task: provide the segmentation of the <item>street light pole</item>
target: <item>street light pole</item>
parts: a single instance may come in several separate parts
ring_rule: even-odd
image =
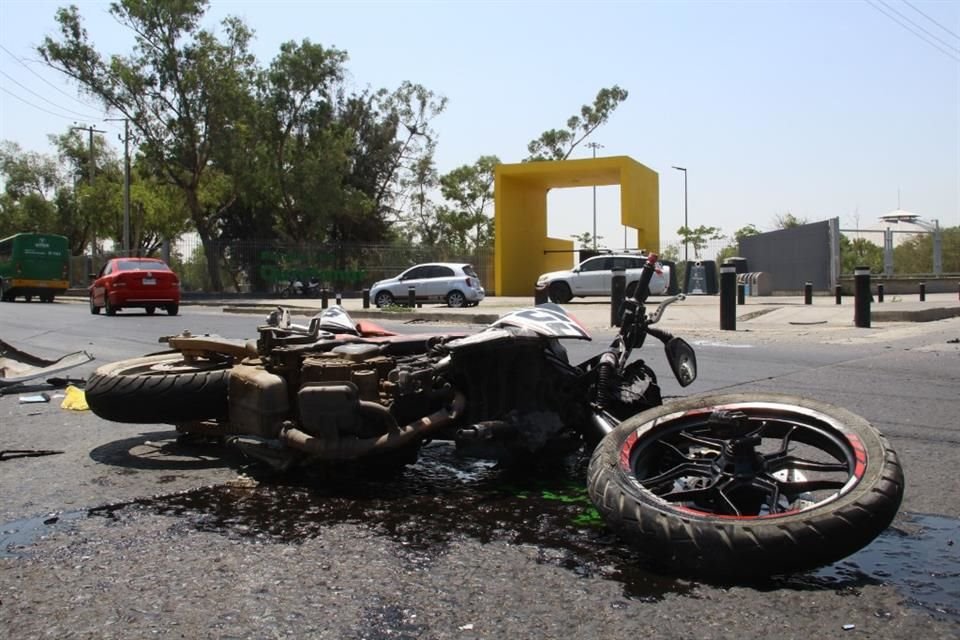
[[[683,172],[684,178],[684,228],[689,232],[688,221],[688,201],[687,178],[687,170],[685,167],[673,166],[672,168]],[[684,256],[685,262],[689,262],[688,247],[687,236],[684,237]]]
[[[596,203],[596,187],[594,184],[593,189],[593,230],[592,235],[593,249],[597,250],[597,229],[596,222],[597,224]],[[603,148],[603,145],[595,142],[589,142],[586,146],[592,149],[594,160],[596,157],[596,152],[598,148]]]

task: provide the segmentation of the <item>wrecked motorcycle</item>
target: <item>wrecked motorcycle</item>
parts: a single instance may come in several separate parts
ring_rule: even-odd
[[[638,284],[621,307],[620,331],[608,349],[578,365],[569,363],[563,339],[591,339],[583,327],[560,307],[550,303],[509,313],[475,334],[397,335],[362,321],[356,324],[340,306],[327,309],[305,325],[294,324],[283,308],[272,313],[255,343],[184,334],[167,338],[171,351],[102,366],[89,378],[86,394],[89,407],[102,418],[125,422],[174,424],[183,435],[225,437],[251,456],[283,469],[305,464],[352,462],[371,472],[394,471],[415,460],[424,441],[450,440],[461,455],[524,463],[580,450],[592,454],[587,473],[588,491],[594,505],[613,530],[667,570],[730,578],[795,572],[834,562],[864,547],[891,523],[902,499],[904,477],[896,455],[882,435],[862,417],[814,399],[760,392],[693,396],[663,403],[656,375],[644,360],[630,357],[650,336],[665,344],[666,358],[679,384],[687,387],[696,377],[696,357],[689,343],[656,326],[667,307],[684,296],[668,297],[649,315],[645,305],[656,256],[650,256]]]

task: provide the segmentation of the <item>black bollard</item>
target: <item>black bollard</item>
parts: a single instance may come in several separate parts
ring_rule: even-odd
[[[745,294],[746,284],[737,284],[737,305],[745,305]]]
[[[804,286],[804,305],[812,305],[812,282],[806,282]]]
[[[842,285],[835,285],[835,302],[838,306],[842,304]]]
[[[329,300],[329,291],[324,287],[321,291],[322,309],[327,309]]]
[[[877,294],[878,302],[880,303],[884,302],[884,286],[882,283],[877,285]]]
[[[736,267],[733,265],[723,265],[720,269],[720,330],[736,331]]]
[[[919,299],[922,303],[923,302],[925,301],[926,293],[926,286],[925,282],[921,282],[919,285]]]
[[[534,304],[538,305],[546,303],[549,301],[548,297],[548,293],[546,287],[540,286],[535,285],[534,292]]]
[[[625,296],[626,280],[625,269],[621,267],[612,269],[611,290],[610,325],[620,327],[620,315],[621,309]]]
[[[856,327],[867,328],[871,327],[870,308],[871,301],[870,284],[870,271],[869,267],[856,267],[854,272],[855,276],[855,308],[854,321]]]
[[[416,290],[415,286],[408,286],[408,305],[411,309],[416,307]]]
[[[367,310],[370,306],[370,290],[365,287],[362,291],[362,308]]]
[[[342,293],[338,291],[335,295],[336,305],[338,306],[342,306]]]

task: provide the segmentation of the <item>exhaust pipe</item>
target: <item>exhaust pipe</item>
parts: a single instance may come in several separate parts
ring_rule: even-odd
[[[376,452],[399,448],[409,443],[453,422],[462,414],[466,400],[462,393],[456,392],[451,405],[402,427],[391,428],[389,432],[378,437],[361,439],[332,439],[318,438],[294,427],[285,427],[279,434],[280,440],[285,444],[315,457],[328,460],[349,459],[356,459]],[[374,403],[362,403],[366,405]]]

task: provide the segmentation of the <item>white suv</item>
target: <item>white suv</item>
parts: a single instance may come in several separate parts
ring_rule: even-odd
[[[540,275],[536,284],[537,288],[546,288],[552,301],[563,304],[570,301],[573,297],[594,296],[611,296],[613,269],[618,268],[625,269],[627,287],[639,279],[642,267],[647,260],[646,256],[634,254],[603,254],[586,259],[571,270],[551,272]],[[650,295],[663,295],[668,292],[670,285],[670,266],[657,262],[657,269],[650,282]]]
[[[476,306],[486,295],[478,276],[472,265],[463,263],[428,263],[414,266],[395,277],[379,281],[373,284],[369,294],[377,307],[389,306],[396,303],[404,304],[408,299],[410,287],[414,287],[416,301],[444,301],[450,307]]]

